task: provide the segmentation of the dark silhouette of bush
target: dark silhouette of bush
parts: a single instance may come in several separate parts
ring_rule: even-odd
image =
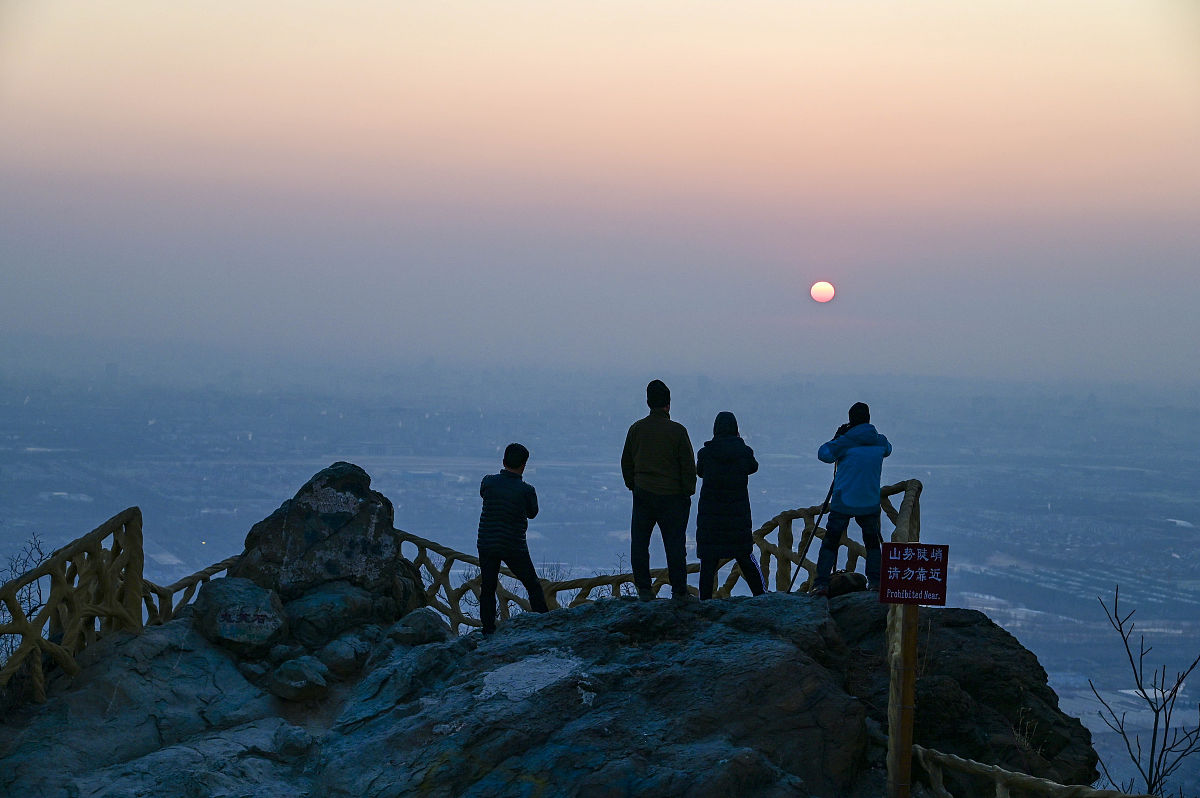
[[[34,532],[16,553],[10,555],[4,569],[0,573],[0,586],[14,580],[37,567],[47,560],[49,556],[38,533]],[[31,617],[45,605],[45,588],[40,579],[19,589],[15,595],[23,615]],[[20,644],[20,638],[15,635],[0,635],[0,667],[6,662]],[[0,626],[9,622],[13,619],[8,606],[0,601]]]
[[[1132,643],[1136,624],[1132,620],[1135,610],[1122,615],[1119,606],[1119,584],[1115,589],[1111,610],[1102,598],[1098,599],[1110,624],[1120,636],[1135,686],[1133,692],[1152,714],[1153,720],[1148,747],[1144,747],[1141,736],[1126,725],[1126,712],[1119,713],[1100,694],[1089,678],[1089,686],[1102,707],[1097,713],[1104,723],[1121,737],[1129,757],[1140,776],[1120,783],[1112,777],[1106,763],[1101,759],[1100,764],[1106,778],[1115,786],[1129,793],[1140,779],[1144,784],[1144,793],[1157,796],[1168,796],[1170,776],[1191,756],[1200,751],[1200,704],[1197,705],[1197,722],[1191,726],[1181,723],[1176,715],[1177,703],[1186,680],[1200,665],[1200,653],[1186,669],[1169,679],[1166,665],[1151,668],[1147,673],[1146,658],[1153,647],[1147,647],[1144,635],[1139,635],[1136,655]],[[1183,798],[1182,787],[1174,794]]]

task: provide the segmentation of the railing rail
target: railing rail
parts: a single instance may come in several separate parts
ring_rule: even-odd
[[[1052,781],[1017,772],[1005,770],[999,767],[914,745],[913,752],[916,758],[929,777],[929,789],[936,798],[955,798],[944,786],[943,768],[963,774],[991,779],[995,790],[995,798],[1009,798],[1013,789],[1050,798],[1154,798],[1144,794],[1131,794],[1113,790],[1099,790],[1083,785],[1062,785]]]
[[[225,572],[237,562],[241,555],[235,555],[164,587],[147,580],[143,581],[144,586],[142,598],[145,608],[145,625],[156,625],[164,623],[173,619],[178,608],[185,606],[193,600],[200,586],[218,574]]]

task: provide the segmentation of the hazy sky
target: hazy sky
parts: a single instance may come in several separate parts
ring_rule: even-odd
[[[1197,379],[1200,361],[1200,8],[1193,0],[839,0],[641,0],[475,0],[471,2],[274,0],[4,0],[0,6],[0,329],[11,342],[44,335],[125,363],[148,341],[187,357],[207,346],[261,358],[520,364],[754,374],[845,371],[1116,379]],[[818,278],[838,286],[835,302],[817,306],[806,294]]]

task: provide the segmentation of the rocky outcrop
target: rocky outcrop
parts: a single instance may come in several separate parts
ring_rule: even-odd
[[[52,682],[48,701],[0,722],[0,794],[105,796],[156,795],[368,796],[814,796],[862,798],[884,794],[883,736],[887,675],[881,661],[883,609],[869,594],[852,594],[826,602],[784,593],[697,603],[617,599],[510,620],[488,639],[477,633],[456,638],[432,609],[420,609],[387,626],[372,621],[349,627],[315,650],[288,637],[263,659],[248,658],[199,634],[190,617],[147,630],[140,636],[114,634],[85,653],[84,671],[75,679]],[[924,609],[917,738],[922,744],[1068,781],[1089,782],[1095,761],[1086,729],[1060,713],[1036,658],[978,612]],[[323,694],[282,699],[267,683],[307,669],[328,683]],[[1033,728],[1034,757],[1012,729]]]
[[[360,467],[340,461],[318,473],[272,515],[255,525],[247,535],[246,549],[226,577],[203,584],[193,607],[186,610],[203,636],[238,657],[238,668],[243,677],[277,697],[293,702],[324,699],[336,682],[354,677],[362,668],[381,630],[425,603],[419,570],[401,555],[400,541],[392,527],[393,513],[389,499],[370,489],[370,477]]]
[[[286,602],[328,582],[343,581],[377,595],[390,595],[400,609],[407,611],[423,605],[420,574],[401,554],[400,542],[393,530],[394,512],[390,500],[370,487],[370,477],[363,469],[350,463],[337,462],[313,476],[292,499],[284,502],[272,515],[255,525],[247,535],[245,553],[229,571],[229,576],[246,578],[277,593]]]
[[[202,584],[194,606],[185,609],[204,638],[236,655],[241,676],[277,697],[293,702],[323,699],[337,681],[353,678],[362,668],[382,629],[425,603],[419,570],[401,555],[400,541],[392,525],[392,506],[386,497],[370,489],[370,478],[360,467],[340,461],[318,473],[272,515],[255,525],[247,535],[246,549],[226,577]]]
[[[1091,784],[1097,777],[1097,760],[1090,734],[1078,719],[1062,714],[1046,673],[1034,655],[984,614],[970,609],[921,609],[915,741],[926,747],[1068,784]],[[883,667],[886,616],[870,594],[853,594],[830,604],[832,616],[850,650],[846,686],[870,708],[872,717],[886,724],[888,679]],[[986,795],[995,790],[990,782],[974,782],[948,775],[948,783],[955,795]]]
[[[475,635],[444,643],[388,651],[355,691],[323,742],[315,791],[330,795],[518,795],[524,787],[549,795],[849,795],[861,782],[878,786],[882,772],[871,766],[864,706],[843,690],[834,664],[844,649],[823,603],[775,594],[755,600],[697,603],[607,601],[542,616],[522,616],[489,641]]]
[[[195,761],[205,759],[200,750],[231,750],[255,728],[262,734],[261,721],[277,717],[276,702],[264,691],[250,683],[240,674],[234,654],[217,647],[196,631],[189,619],[181,619],[138,635],[112,634],[86,649],[78,659],[83,670],[73,680],[60,676],[51,682],[48,701],[7,715],[0,729],[0,795],[58,796],[77,795],[135,795],[109,786],[112,780],[128,782],[157,771],[164,780],[168,770],[186,782],[189,777],[180,757],[186,750]],[[176,788],[173,795],[188,794]]]
[[[52,678],[44,705],[27,705],[0,718],[0,795],[77,796],[81,798],[231,796],[358,798],[492,796],[747,796],[873,798],[883,794],[888,672],[883,657],[886,608],[865,592],[824,600],[786,594],[686,603],[620,598],[508,620],[494,636],[454,636],[446,622],[423,602],[419,573],[400,553],[390,506],[359,467],[339,462],[318,474],[247,536],[247,550],[226,578],[210,580],[172,622],[136,634],[112,633],[83,651],[78,676]],[[922,745],[1069,783],[1090,783],[1096,776],[1089,734],[1079,722],[1062,714],[1037,659],[981,613],[963,610],[923,610],[916,738]],[[968,783],[958,795],[985,794]]]

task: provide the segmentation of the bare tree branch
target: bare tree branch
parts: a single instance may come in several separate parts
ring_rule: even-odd
[[[1200,665],[1200,653],[1182,672],[1177,672],[1173,681],[1168,682],[1168,670],[1165,664],[1151,669],[1148,682],[1146,676],[1146,657],[1154,648],[1146,645],[1145,636],[1139,636],[1136,656],[1131,642],[1136,625],[1133,621],[1134,609],[1122,616],[1119,606],[1119,584],[1115,589],[1111,610],[1102,598],[1098,598],[1109,624],[1120,636],[1134,683],[1133,693],[1143,702],[1153,718],[1148,751],[1144,750],[1140,734],[1133,733],[1126,723],[1126,713],[1118,714],[1110,703],[1103,698],[1090,679],[1089,686],[1102,707],[1097,713],[1106,726],[1122,737],[1128,756],[1143,780],[1146,793],[1158,796],[1166,795],[1169,778],[1188,757],[1200,752],[1200,704],[1197,704],[1197,723],[1192,727],[1176,725],[1175,709],[1186,680]],[[1100,763],[1106,778],[1116,784],[1102,758]],[[1182,797],[1182,788],[1177,792]]]
[[[6,566],[0,573],[0,584],[10,581],[25,574],[45,561],[49,555],[39,534],[35,531],[16,553],[9,556]],[[27,618],[32,617],[44,607],[46,595],[43,580],[39,579],[21,588],[16,595],[19,609]],[[6,662],[20,644],[20,638],[15,635],[1,635],[0,640],[0,665]],[[6,623],[12,620],[8,607],[0,602],[0,624]]]

